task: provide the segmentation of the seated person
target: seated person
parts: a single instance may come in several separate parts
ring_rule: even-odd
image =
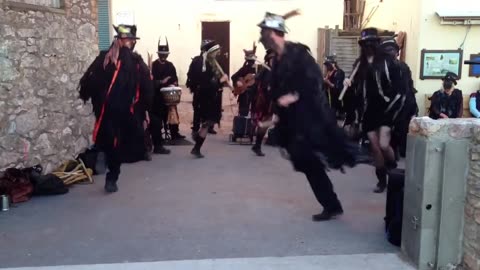
[[[478,92],[472,94],[470,97],[469,105],[470,111],[473,117],[478,118],[480,118],[480,90],[476,91]]]
[[[463,114],[463,100],[462,91],[454,87],[454,85],[457,85],[457,75],[451,72],[447,72],[443,79],[443,84],[442,88],[434,93],[431,98],[431,104],[429,116],[430,118],[434,119],[457,118],[461,118]]]

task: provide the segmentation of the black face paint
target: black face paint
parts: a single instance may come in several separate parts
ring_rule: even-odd
[[[453,86],[453,82],[449,81],[445,81],[444,80],[443,85],[444,90],[448,90],[452,88]]]
[[[130,43],[132,44],[130,50],[133,51],[136,45],[136,41],[134,40]]]
[[[272,30],[266,29],[262,29],[260,34],[261,36],[259,41],[260,41],[266,50],[271,49],[272,49],[275,47],[275,43],[273,39],[271,38],[271,34]]]

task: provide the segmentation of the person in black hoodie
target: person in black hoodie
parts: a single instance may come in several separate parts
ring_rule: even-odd
[[[463,116],[463,98],[462,91],[456,88],[458,76],[452,72],[447,72],[445,76],[441,79],[443,80],[442,88],[434,93],[431,98],[431,104],[429,117],[433,119],[460,118]]]
[[[81,79],[79,85],[80,98],[85,102],[91,99],[96,120],[93,135],[95,146],[105,153],[108,170],[106,176],[105,191],[109,193],[118,191],[117,183],[122,162],[127,162],[136,157],[143,157],[147,151],[144,142],[145,135],[144,128],[149,119],[147,113],[150,109],[153,98],[153,85],[148,67],[140,56],[133,52],[137,39],[136,34],[137,29],[135,25],[121,25],[114,27],[117,34],[109,50],[101,52],[89,67]]]
[[[292,16],[297,15],[297,10],[282,16],[267,12],[263,21],[258,25],[261,29],[260,40],[266,49],[273,49],[276,54],[272,65],[271,80],[272,98],[275,114],[279,116],[275,126],[278,145],[286,151],[295,169],[305,174],[319,203],[324,207],[322,213],[311,216],[314,221],[325,221],[343,214],[343,209],[331,182],[326,172],[327,168],[343,170],[343,166],[354,166],[356,162],[356,146],[349,143],[342,129],[338,127],[334,114],[329,107],[323,86],[323,77],[320,68],[312,56],[308,47],[300,43],[294,43],[285,40],[286,29],[285,20]]]

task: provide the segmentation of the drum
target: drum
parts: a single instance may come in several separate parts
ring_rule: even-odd
[[[175,106],[179,104],[181,99],[181,92],[182,88],[173,86],[171,87],[164,87],[160,89],[160,91],[165,102],[165,105],[170,106]]]
[[[169,107],[168,114],[168,124],[174,125],[178,125],[179,123],[179,117],[178,112],[176,106],[180,103],[181,97],[181,90],[183,90],[179,87],[171,86],[173,87],[165,87],[160,89],[160,91],[164,100],[165,104],[165,105]]]

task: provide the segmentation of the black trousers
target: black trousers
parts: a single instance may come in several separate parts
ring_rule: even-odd
[[[201,125],[202,119],[201,119],[199,110],[200,110],[198,102],[198,97],[196,98],[194,94],[192,106],[193,106],[193,122],[192,131],[197,132],[199,131]]]
[[[317,200],[326,211],[334,211],[342,209],[341,203],[338,199],[337,195],[334,191],[333,185],[326,172],[323,164],[311,149],[307,147],[298,145],[292,145],[286,149],[289,152],[290,158],[296,170],[304,173],[308,181]]]
[[[106,181],[113,182],[117,182],[121,171],[120,169],[121,167],[121,156],[116,149],[110,149],[105,151],[105,155],[108,171],[106,175]]]
[[[161,113],[153,112],[151,113],[150,114],[150,123],[149,127],[154,147],[158,147],[163,145],[162,129],[163,125],[163,121]]]

